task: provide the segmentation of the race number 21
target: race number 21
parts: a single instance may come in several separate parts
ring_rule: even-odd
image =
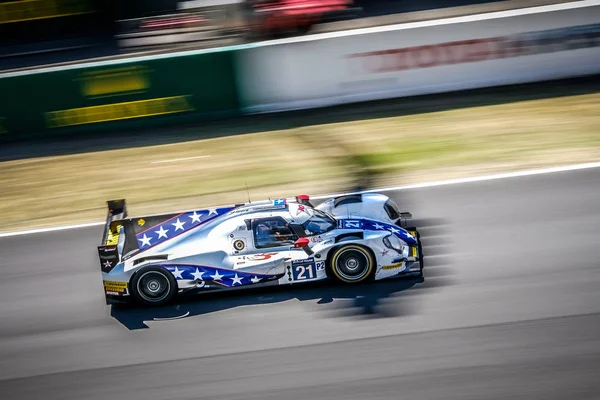
[[[316,274],[314,263],[307,264],[303,264],[295,265],[292,267],[294,280],[304,280],[311,279],[315,278]]]

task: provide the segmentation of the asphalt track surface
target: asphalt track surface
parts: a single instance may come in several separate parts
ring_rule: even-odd
[[[426,251],[429,255],[425,282],[394,281],[353,288],[320,285],[290,290],[280,289],[198,299],[160,310],[112,309],[104,305],[95,249],[102,231],[100,227],[0,238],[0,303],[0,391],[2,399],[303,399],[596,399],[600,397],[600,260],[600,169],[584,170],[412,190],[392,193],[422,221]],[[188,315],[183,318],[160,322],[152,319]]]

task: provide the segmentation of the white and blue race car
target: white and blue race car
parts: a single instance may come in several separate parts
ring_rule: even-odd
[[[416,228],[404,227],[411,214],[401,213],[393,200],[383,194],[357,194],[340,196],[313,206],[308,196],[303,195],[290,199],[283,199],[169,214],[130,218],[127,214],[125,200],[108,201],[109,211],[101,245],[98,249],[107,304],[131,300],[146,305],[162,305],[172,301],[178,295],[217,290],[238,290],[242,288],[310,282],[331,278],[347,284],[405,276],[422,277],[423,258],[419,233]]]

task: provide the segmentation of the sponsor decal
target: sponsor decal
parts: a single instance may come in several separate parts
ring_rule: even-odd
[[[384,249],[381,251],[381,255],[384,256],[388,254],[389,250],[390,249]]]
[[[45,114],[47,127],[53,128],[80,125],[137,118],[186,112],[195,110],[189,101],[189,96],[184,95],[180,96],[176,96],[110,104],[94,106],[48,112]]]
[[[412,255],[413,257],[417,257],[418,255],[417,249],[416,247],[412,247]]]
[[[320,236],[315,236],[310,238],[311,242],[316,243],[322,240],[322,237]]]
[[[316,271],[324,271],[325,269],[325,262],[321,261],[317,261],[315,265],[316,267]]]
[[[248,260],[259,261],[267,260],[271,258],[272,258],[272,256],[277,254],[279,253],[261,253],[259,254],[249,255],[247,258]]]
[[[120,225],[110,226],[107,233],[106,245],[114,245],[118,244],[119,239],[120,235],[120,230],[122,226],[122,225],[118,224]]]
[[[300,213],[305,212],[306,214],[306,210],[304,205],[298,205],[296,215],[297,217]]]
[[[106,291],[114,292],[119,293],[125,293],[127,288],[127,282],[104,281],[103,281],[105,290]]]
[[[403,266],[403,263],[395,263],[395,264],[384,266],[383,265],[382,270],[391,270],[395,269],[400,268]]]
[[[119,260],[117,247],[113,245],[111,246],[105,246],[99,247],[99,257],[100,265],[102,272],[109,273],[117,264]]]
[[[314,258],[312,257],[310,258],[298,260],[293,260],[292,263],[293,265],[297,264],[301,264],[310,263],[314,262]]]
[[[138,221],[138,225],[140,226],[144,226],[145,224],[145,220],[143,219],[139,219]]]
[[[139,65],[133,66],[87,71],[81,74],[77,79],[81,85],[81,91],[83,96],[88,98],[109,97],[117,95],[123,95],[146,92],[151,86],[149,77],[150,71],[147,67]]]
[[[230,212],[233,214],[240,214],[247,213],[250,211],[260,211],[285,209],[288,205],[284,204],[280,206],[269,205],[253,207],[249,209],[247,208],[243,208]]]
[[[357,61],[361,70],[371,73],[380,73],[433,67],[531,55],[595,47],[600,46],[600,24],[555,29],[507,36],[457,41],[405,48],[384,50],[353,54],[347,56],[353,63]]]
[[[240,239],[236,240],[233,243],[234,248],[239,251],[243,250],[245,248],[245,244],[243,240],[238,240]]]
[[[358,220],[343,220],[343,228],[349,229],[356,228],[360,228],[361,226],[361,222]]]

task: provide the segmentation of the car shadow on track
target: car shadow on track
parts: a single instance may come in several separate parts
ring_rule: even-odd
[[[305,283],[300,286],[280,286],[225,293],[208,293],[195,296],[188,296],[180,298],[176,304],[162,307],[144,308],[131,305],[112,305],[110,314],[123,325],[131,330],[143,329],[148,328],[146,321],[156,321],[178,319],[202,315],[249,305],[264,305],[284,302],[289,300],[308,301],[312,302],[324,311],[332,311],[334,316],[348,316],[372,318],[392,317],[406,315],[409,311],[400,306],[401,301],[397,301],[394,307],[382,307],[382,302],[425,282],[424,278],[414,279],[407,278],[354,285],[346,285],[334,283],[330,281],[312,283]]]

